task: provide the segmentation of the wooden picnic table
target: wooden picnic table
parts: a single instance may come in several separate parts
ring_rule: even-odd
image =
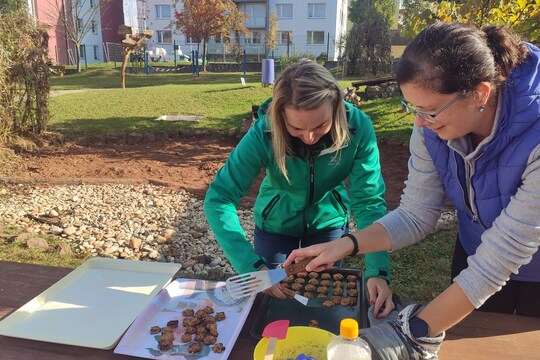
[[[540,359],[540,318],[536,318],[481,312],[474,312],[448,332],[439,354],[439,359],[480,360],[514,359],[525,360]],[[45,290],[72,270],[64,268],[0,261],[0,319],[5,317]],[[0,358],[4,360],[35,359],[45,360],[50,359],[60,360],[67,359],[134,359],[130,356],[114,354],[112,350],[103,350],[36,341],[0,336]],[[258,296],[234,347],[229,358],[233,360],[248,360],[253,358],[253,350],[258,341],[250,336],[250,330],[262,298]]]

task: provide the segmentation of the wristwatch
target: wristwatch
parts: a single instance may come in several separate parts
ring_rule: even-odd
[[[429,325],[423,320],[417,317],[414,317],[409,320],[409,329],[411,333],[415,338],[419,338],[428,336],[429,332]]]

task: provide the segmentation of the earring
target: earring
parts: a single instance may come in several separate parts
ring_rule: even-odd
[[[484,113],[485,107],[484,105],[483,105],[479,107],[478,110],[478,111],[482,113],[483,111]]]

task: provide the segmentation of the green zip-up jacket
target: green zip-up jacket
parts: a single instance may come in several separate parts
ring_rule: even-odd
[[[207,192],[204,204],[204,212],[217,241],[234,268],[239,273],[255,271],[261,267],[261,260],[247,240],[237,214],[237,207],[242,196],[246,194],[252,182],[262,168],[266,168],[266,175],[263,180],[254,207],[254,223],[265,232],[299,237],[341,227],[349,222],[352,209],[358,229],[364,228],[385,215],[387,211],[384,199],[385,186],[382,178],[375,133],[370,118],[358,109],[346,103],[351,140],[338,152],[331,152],[327,149],[302,156],[287,156],[286,161],[290,184],[280,172],[274,159],[270,131],[265,112],[270,99],[259,108],[259,118],[241,140],[216,175]],[[365,255],[365,278],[380,277],[389,280],[390,276],[388,252],[377,252]],[[347,193],[345,178],[349,178],[349,188]]]

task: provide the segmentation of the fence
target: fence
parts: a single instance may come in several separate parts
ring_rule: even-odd
[[[110,42],[106,42],[104,43],[103,44],[104,62],[111,62],[115,61],[122,62],[123,60],[123,48],[121,44],[117,43]]]

